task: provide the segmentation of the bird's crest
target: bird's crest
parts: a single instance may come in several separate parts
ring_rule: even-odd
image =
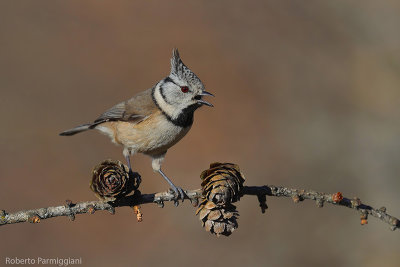
[[[174,48],[172,53],[171,64],[171,74],[178,76],[182,76],[183,71],[184,67],[187,68],[183,63],[180,57],[179,52],[177,48]]]
[[[177,48],[175,48],[172,53],[171,62],[171,71],[170,76],[175,76],[182,79],[186,80],[188,83],[195,84],[200,84],[202,87],[202,84],[200,80],[196,75],[196,74],[191,71],[182,61],[180,57],[179,52]]]

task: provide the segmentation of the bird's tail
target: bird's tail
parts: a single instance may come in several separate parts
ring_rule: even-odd
[[[78,126],[74,128],[64,131],[59,134],[61,136],[71,136],[76,134],[93,128],[93,124],[85,124]]]

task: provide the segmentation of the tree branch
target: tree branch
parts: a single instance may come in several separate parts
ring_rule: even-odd
[[[0,211],[0,225],[12,224],[24,222],[38,223],[42,220],[62,216],[66,216],[73,220],[77,214],[92,214],[98,210],[106,210],[113,214],[115,213],[115,208],[125,206],[132,207],[142,204],[155,203],[162,208],[165,201],[173,201],[177,205],[173,192],[164,192],[152,194],[140,194],[140,191],[135,191],[134,195],[128,196],[115,202],[93,201],[74,203],[67,200],[65,205],[61,206],[42,208],[30,210],[24,210],[9,214],[4,211]],[[280,186],[267,185],[263,186],[244,186],[241,192],[241,196],[248,195],[257,195],[263,214],[267,208],[266,200],[266,196],[283,197],[290,197],[296,203],[308,199],[316,201],[317,207],[323,207],[324,203],[328,203],[353,209],[360,213],[361,220],[361,224],[366,224],[368,215],[375,217],[390,225],[390,229],[393,230],[400,228],[400,220],[386,213],[386,208],[383,207],[376,209],[366,204],[361,203],[360,199],[356,198],[351,199],[342,197],[341,193],[329,194],[308,190],[292,189]],[[202,198],[202,189],[184,191],[186,194],[186,199],[190,200],[194,206],[198,206],[198,200]]]

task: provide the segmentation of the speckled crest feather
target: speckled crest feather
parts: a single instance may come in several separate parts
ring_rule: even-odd
[[[196,75],[196,74],[191,71],[182,61],[180,57],[178,49],[174,48],[173,51],[171,61],[171,71],[170,76],[176,76],[186,81],[190,84],[202,88],[204,87],[201,81]]]

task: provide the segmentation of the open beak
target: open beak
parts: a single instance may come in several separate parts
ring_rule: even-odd
[[[205,91],[201,91],[203,92],[199,95],[204,96],[211,96],[215,97],[212,93]]]
[[[197,99],[197,103],[204,105],[206,105],[212,107],[214,106],[210,103],[204,100],[200,100],[202,99],[198,100]]]
[[[202,99],[198,99],[197,102],[200,104],[212,107],[214,106],[210,103]],[[203,92],[199,95],[202,96],[211,96],[215,97],[214,96],[213,94],[206,91],[201,91]]]

